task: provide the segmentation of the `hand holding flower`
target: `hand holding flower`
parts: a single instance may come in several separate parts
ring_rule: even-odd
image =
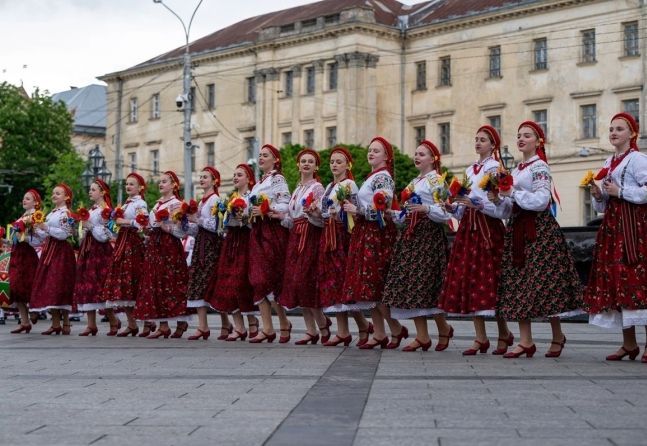
[[[357,208],[354,204],[347,200],[344,200],[343,205],[342,207],[344,211],[352,215],[357,215]]]
[[[593,196],[595,200],[600,201],[602,200],[602,193],[600,187],[595,184],[596,183],[591,183],[589,186],[591,195]]]
[[[603,183],[603,187],[605,191],[609,196],[614,197],[618,197],[619,195],[620,189],[618,185],[611,181],[606,181],[606,179]]]

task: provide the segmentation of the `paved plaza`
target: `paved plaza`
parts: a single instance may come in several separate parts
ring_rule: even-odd
[[[474,339],[470,321],[451,321],[457,332],[446,352],[359,351],[352,343],[350,348],[269,344],[256,345],[243,342],[164,340],[106,337],[107,325],[102,323],[98,337],[77,337],[85,324],[74,323],[72,336],[40,336],[49,323],[40,320],[30,335],[11,335],[15,322],[0,327],[1,380],[3,397],[0,407],[0,445],[308,445],[404,446],[409,445],[647,445],[647,365],[638,361],[604,362],[604,357],[619,345],[621,335],[581,323],[564,324],[568,341],[561,359],[543,358],[550,336],[549,324],[540,323],[533,325],[538,351],[533,359],[505,360],[490,354],[464,358],[461,353]],[[305,333],[302,318],[292,316],[293,340]],[[487,323],[492,340],[496,337],[495,324]],[[219,317],[211,317],[212,327],[218,325]],[[640,329],[639,338],[642,346],[645,333]]]

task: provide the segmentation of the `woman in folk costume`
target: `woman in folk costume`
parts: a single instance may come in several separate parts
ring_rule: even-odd
[[[300,180],[290,199],[288,210],[281,223],[290,230],[282,289],[278,302],[284,307],[290,309],[301,307],[306,327],[305,338],[295,341],[296,345],[316,344],[320,336],[317,330],[317,324],[321,333],[322,344],[330,339],[330,319],[324,316],[318,297],[317,261],[323,221],[317,208],[324,191],[317,173],[320,166],[320,158],[318,153],[309,147],[300,151],[296,159]]]
[[[424,139],[416,149],[414,155],[414,163],[420,174],[409,183],[402,193],[401,200],[404,207],[402,211],[395,211],[395,218],[405,221],[405,229],[400,233],[394,249],[382,299],[382,303],[388,307],[391,315],[395,319],[413,319],[416,327],[416,338],[402,350],[411,352],[421,348],[426,352],[432,345],[427,326],[427,317],[432,316],[436,323],[440,339],[447,340],[436,345],[437,352],[446,349],[453,334],[453,328],[447,323],[443,310],[438,308],[438,300],[443,282],[449,249],[444,225],[451,218],[443,203],[437,203],[434,199],[434,191],[444,186],[444,179],[441,175],[440,154],[433,142]]]
[[[223,315],[232,314],[234,326],[233,332],[227,337],[225,341],[245,340],[249,334],[250,339],[255,337],[258,333],[258,320],[254,315],[255,311],[253,293],[253,289],[249,281],[249,246],[250,230],[248,213],[250,205],[249,200],[250,192],[255,184],[254,171],[246,164],[239,164],[234,171],[233,179],[234,191],[229,198],[227,213],[224,224],[226,233],[222,246],[215,275],[209,283],[205,298],[209,304]],[[243,315],[247,316],[249,328],[249,333],[245,328]]]
[[[584,297],[590,316],[590,323],[607,328],[622,329],[623,343],[617,352],[608,356],[606,360],[617,361],[627,356],[633,361],[641,352],[636,339],[635,326],[647,326],[647,156],[639,152],[637,145],[639,126],[634,117],[626,113],[619,113],[612,118],[608,137],[615,150],[615,154],[607,159],[602,170],[595,179],[602,181],[600,187],[592,182],[591,193],[594,198],[594,207],[599,212],[604,212],[604,219],[598,231],[589,281]],[[647,344],[642,357],[642,363],[647,363]]]
[[[38,265],[38,253],[44,241],[44,237],[37,234],[33,225],[43,219],[41,195],[34,189],[30,189],[24,195],[22,202],[24,213],[11,227],[14,232],[9,267],[9,304],[17,306],[20,316],[20,326],[10,332],[15,334],[23,332],[29,333],[32,327],[28,311],[34,278]],[[37,318],[32,321],[36,323]]]
[[[146,190],[146,182],[142,176],[132,171],[125,179],[125,190],[128,197],[125,203],[113,210],[111,217],[119,228],[112,258],[103,287],[102,293],[106,307],[114,310],[122,308],[127,317],[128,322],[126,328],[117,334],[118,337],[135,336],[140,332],[136,320],[132,315],[138,296],[139,284],[141,280],[144,255],[145,250],[144,246],[143,233],[148,224],[148,207],[144,198]],[[155,330],[155,324],[146,321],[143,332],[138,336],[145,337]]]
[[[272,307],[277,312],[280,322],[280,331],[286,335],[281,334],[279,343],[289,342],[292,327],[282,306],[277,304],[276,299],[280,296],[285,264],[285,254],[289,234],[288,230],[281,225],[280,221],[288,210],[290,195],[287,183],[281,172],[281,161],[279,149],[267,143],[261,149],[259,154],[258,165],[263,174],[259,182],[255,184],[250,194],[252,230],[250,236],[249,280],[254,290],[254,302],[260,309],[263,326],[256,337],[250,339],[250,343],[273,342],[276,337],[272,321]]]
[[[439,305],[446,312],[456,316],[473,318],[476,336],[471,347],[462,353],[466,356],[475,355],[479,352],[486,353],[491,345],[486,333],[485,316],[495,316],[501,263],[503,253],[505,228],[502,221],[502,207],[497,207],[488,199],[485,190],[480,186],[484,178],[498,178],[502,171],[500,160],[500,137],[497,130],[487,124],[478,129],[475,139],[475,150],[480,160],[467,168],[465,174],[472,186],[468,196],[457,196],[451,211],[461,221],[454,240]],[[509,330],[504,319],[497,317],[498,333],[497,347],[492,353],[496,355],[503,355],[514,342],[514,336]]]
[[[549,318],[552,331],[552,341],[545,357],[559,357],[567,339],[561,329],[560,318],[580,314],[582,287],[562,231],[550,211],[552,180],[544,148],[545,136],[540,126],[533,121],[525,121],[518,127],[517,146],[524,159],[512,173],[514,187],[498,193],[488,192],[488,197],[500,210],[502,216],[509,218],[509,224],[505,236],[501,275],[499,285],[498,314],[505,319],[519,321],[520,341],[514,350],[505,354],[504,358],[532,357],[536,351],[531,329],[531,318]]]
[[[220,174],[214,167],[208,166],[202,170],[199,180],[200,187],[204,189],[204,194],[198,205],[197,212],[191,213],[188,217],[189,222],[188,229],[189,235],[195,237],[195,241],[189,273],[187,300],[187,307],[197,309],[198,319],[198,325],[196,333],[188,338],[189,340],[208,339],[210,332],[207,319],[207,312],[209,305],[205,300],[206,292],[209,281],[215,273],[220,253],[222,239],[219,233],[219,222],[217,210],[221,200],[218,191],[220,184]],[[226,332],[225,339],[229,333],[230,324],[225,313],[222,327]]]
[[[142,267],[143,271],[134,313],[136,319],[160,322],[158,330],[148,336],[149,340],[161,337],[168,338],[171,332],[167,322],[171,320],[180,321],[185,324],[186,316],[186,296],[188,277],[188,269],[181,241],[186,233],[185,215],[183,216],[183,205],[179,193],[180,184],[177,175],[171,171],[166,171],[160,176],[159,187],[161,197],[150,212],[149,219],[149,238],[147,242],[144,260]]]
[[[342,303],[354,310],[370,309],[374,328],[373,339],[360,346],[361,349],[371,349],[379,345],[383,348],[397,348],[402,339],[408,337],[408,330],[396,320],[391,318],[388,309],[382,302],[384,286],[397,233],[394,223],[386,215],[391,206],[394,193],[394,156],[391,144],[383,137],[374,137],[369,146],[367,157],[372,170],[358,191],[356,205],[346,198],[343,207],[344,211],[352,215],[355,221],[355,225],[351,239],[347,262]],[[385,329],[385,317],[388,323],[394,341],[389,342]]]
[[[79,312],[85,312],[88,323],[86,329],[78,335],[81,336],[96,335],[98,331],[96,319],[96,310],[105,310],[110,322],[110,330],[106,335],[111,336],[117,335],[120,325],[119,321],[115,316],[112,308],[106,306],[102,292],[113,255],[113,248],[111,244],[112,234],[107,225],[112,210],[112,206],[109,187],[103,180],[96,179],[91,183],[88,193],[90,200],[94,203],[86,215],[78,215],[83,232],[83,238],[81,242],[77,259],[75,288],[74,293],[74,302]]]
[[[33,225],[35,233],[38,237],[46,238],[34,279],[30,301],[30,311],[34,312],[49,311],[52,315],[52,326],[42,334],[46,335],[57,334],[70,335],[69,313],[72,309],[76,264],[73,246],[68,242],[68,238],[73,237],[75,225],[69,209],[72,205],[73,193],[68,184],[60,183],[52,191],[52,201],[54,208],[46,217],[45,222]],[[61,328],[61,318],[64,323]]]
[[[345,198],[357,205],[357,194],[358,190],[351,171],[353,159],[350,153],[345,147],[335,147],[330,153],[330,168],[333,175],[333,180],[326,188],[322,197],[320,208],[324,223],[324,230],[319,243],[319,257],[317,269],[318,287],[318,300],[326,313],[335,313],[337,322],[337,334],[331,339],[322,344],[326,346],[335,346],[342,343],[347,347],[352,341],[348,321],[349,310],[357,324],[360,336],[357,346],[365,344],[368,340],[368,335],[373,332],[373,326],[366,319],[361,311],[350,311],[350,308],[342,303],[343,287],[352,228],[353,223],[341,208]]]

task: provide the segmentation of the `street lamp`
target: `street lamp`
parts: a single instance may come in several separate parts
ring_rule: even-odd
[[[164,3],[162,0],[153,0],[154,3],[160,4],[164,7],[178,19],[182,25],[185,36],[185,51],[183,61],[183,92],[182,96],[184,117],[183,135],[184,149],[184,198],[191,198],[193,194],[191,160],[192,159],[193,145],[191,139],[191,115],[192,111],[191,107],[192,101],[190,88],[191,86],[191,60],[189,42],[189,34],[194,17],[203,0],[199,1],[192,14],[187,28],[181,17]]]
[[[503,151],[501,155],[502,162],[505,169],[510,170],[515,166],[515,162],[514,158],[510,153],[507,145],[503,145]]]
[[[88,158],[88,163],[84,171],[81,176],[84,187],[87,189],[96,177],[109,184],[112,176],[112,174],[106,166],[105,158],[97,144],[93,149],[90,150]]]

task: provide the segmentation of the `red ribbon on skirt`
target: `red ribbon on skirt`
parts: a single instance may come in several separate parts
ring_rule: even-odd
[[[92,239],[94,238],[90,235],[89,231],[85,236],[81,244],[79,251],[79,258],[85,258],[92,244]]]
[[[337,250],[337,223],[335,219],[331,217],[326,220],[324,228],[325,252],[331,252]]]
[[[513,264],[516,267],[523,267],[526,259],[525,250],[526,241],[535,241],[537,236],[535,223],[538,212],[522,209],[515,203],[513,206],[513,216],[514,218],[512,244]]]
[[[483,236],[486,242],[486,246],[488,249],[492,249],[493,245],[491,238],[491,234],[489,225],[485,214],[472,208],[467,208],[465,212],[466,212],[466,223],[472,232],[479,231]]]
[[[43,260],[44,258],[43,262],[46,266],[50,264],[53,256],[54,251],[54,247],[50,240],[51,240],[51,237],[46,239],[45,245],[42,252]]]
[[[406,217],[406,221],[408,221],[408,226],[405,232],[404,237],[407,239],[411,238],[413,235],[416,224],[417,225],[419,218],[419,212],[411,212],[413,213],[409,213]]]
[[[118,232],[125,231],[124,236],[118,238],[114,253],[114,259],[120,259],[122,255],[126,245],[127,241],[127,232],[137,232],[137,228],[129,228],[121,227]]]
[[[638,207],[639,206],[617,198],[611,198],[611,200],[619,200],[620,213],[621,213],[622,230],[624,237],[624,254],[625,260],[628,265],[633,265],[639,262],[638,236],[636,228],[638,215],[637,216]]]
[[[298,249],[298,253],[302,252],[305,246],[305,242],[307,237],[309,223],[306,217],[302,217],[294,220],[294,229],[295,233],[300,235]]]

